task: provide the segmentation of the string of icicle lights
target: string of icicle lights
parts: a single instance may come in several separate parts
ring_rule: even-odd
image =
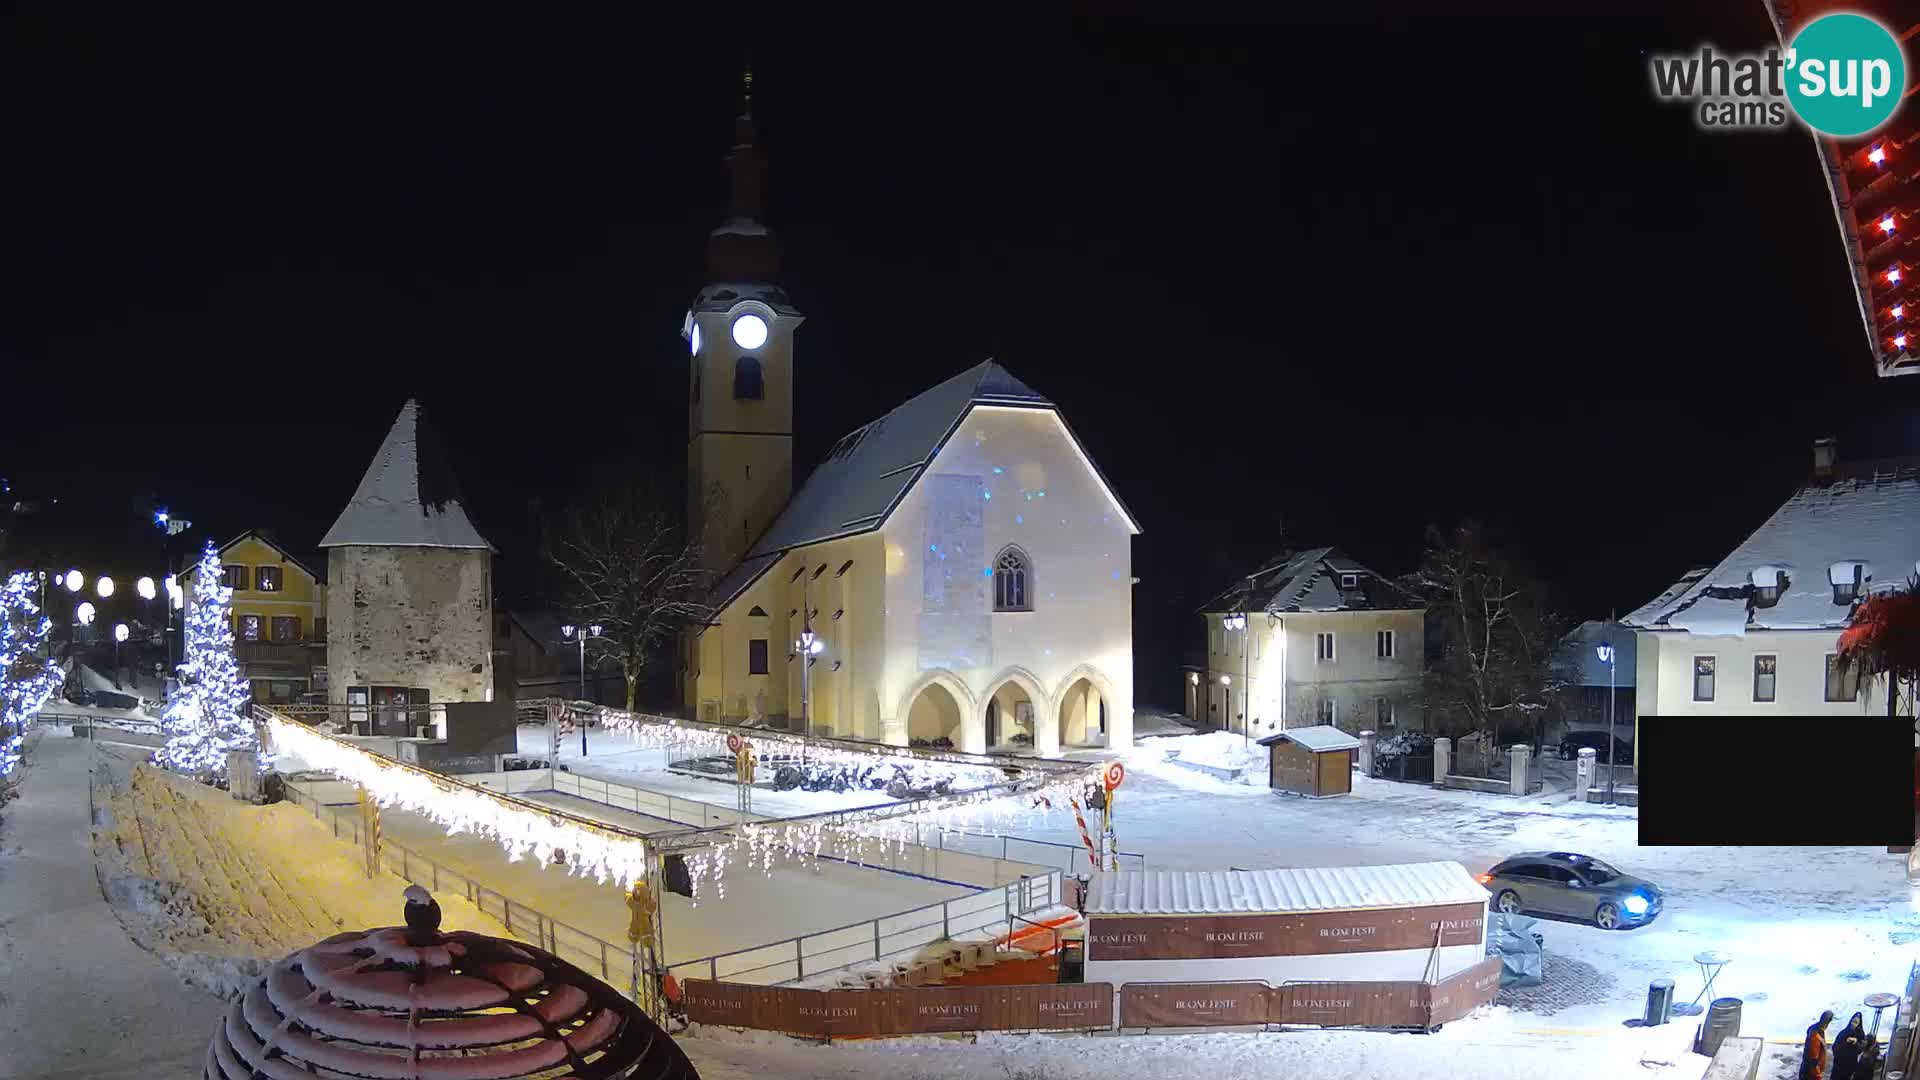
[[[961,793],[922,800],[921,808],[904,815],[899,802],[810,816],[799,820],[744,823],[734,827],[731,834],[685,855],[696,906],[709,886],[723,900],[730,867],[753,868],[770,877],[777,865],[799,862],[810,866],[823,857],[853,863],[914,870],[913,860],[929,857],[925,844],[970,830],[994,837],[1044,827],[1055,812],[1066,812],[1072,798],[1084,797],[1087,786],[1097,781],[1097,766],[1013,794],[1003,789],[1010,776],[995,766],[931,761],[876,745],[872,751],[805,744],[807,770],[838,771],[853,784],[876,770],[885,778],[902,774],[911,788],[924,791],[939,787]],[[763,754],[803,744],[750,730],[729,731],[686,726],[671,718],[655,718],[602,707],[594,713],[602,728],[619,734],[638,747],[730,755],[725,743],[730,734],[745,737]],[[1001,785],[998,791],[974,790]]]
[[[527,808],[487,792],[438,782],[427,774],[392,763],[368,751],[329,738],[300,723],[275,716],[265,721],[277,755],[298,757],[310,769],[331,771],[337,776],[360,787],[381,807],[396,807],[420,814],[446,827],[449,836],[471,831],[497,840],[512,862],[530,854],[544,865],[552,866],[555,851],[565,852],[566,871],[627,887],[646,876],[648,848],[640,838],[587,827],[567,819]]]

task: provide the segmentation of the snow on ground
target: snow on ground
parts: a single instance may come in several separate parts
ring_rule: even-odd
[[[1869,992],[1901,992],[1920,950],[1920,895],[1906,882],[1904,862],[1877,848],[1644,848],[1638,845],[1635,811],[1571,801],[1563,794],[1516,799],[1356,776],[1354,795],[1318,800],[1279,795],[1258,784],[1229,783],[1167,762],[1162,747],[1220,742],[1220,733],[1147,742],[1124,756],[1130,772],[1115,801],[1114,825],[1121,850],[1144,853],[1150,869],[1199,869],[1366,865],[1450,859],[1478,874],[1509,855],[1528,850],[1575,850],[1606,860],[1663,888],[1669,900],[1658,921],[1642,929],[1609,932],[1569,921],[1541,919],[1546,949],[1613,977],[1612,987],[1527,1019],[1554,1027],[1611,1030],[1642,1012],[1648,981],[1673,977],[1679,1002],[1690,1002],[1704,986],[1694,955],[1713,948],[1733,956],[1715,984],[1715,994],[1743,997],[1744,1033],[1792,1039],[1825,1007],[1848,1016]],[[1079,835],[1070,814],[1052,814],[1022,831],[1031,838],[1077,844]]]
[[[44,726],[30,733],[19,798],[0,809],[0,1076],[109,1078],[198,1077],[215,1023],[226,1007],[217,998],[185,987],[172,969],[132,942],[102,897],[88,840],[88,746]]]
[[[1150,739],[1124,757],[1130,766],[1145,768],[1154,775],[1168,776],[1171,782],[1178,783],[1174,776],[1195,775],[1195,771],[1175,762],[1197,764],[1230,771],[1251,770],[1240,783],[1266,785],[1268,749],[1240,734],[1224,731],[1212,731]]]
[[[1691,1026],[1615,1030],[1604,1036],[1526,1033],[1509,1012],[1499,1010],[1450,1024],[1434,1035],[1310,1031],[1133,1036],[980,1035],[978,1039],[927,1037],[837,1043],[823,1047],[765,1033],[699,1028],[679,1039],[705,1080],[758,1080],[770,1076],[799,1080],[849,1077],[900,1080],[984,1078],[995,1080],[1096,1080],[1141,1076],[1205,1078],[1209,1080],[1346,1080],[1390,1076],[1405,1080],[1445,1080],[1464,1075],[1483,1080],[1538,1080],[1542,1077],[1580,1076],[1600,1080],[1699,1080],[1708,1059],[1688,1052]]]
[[[161,955],[192,985],[229,998],[238,994],[273,961],[339,932],[401,924],[403,880],[384,871],[370,881],[356,849],[335,839],[317,820],[293,804],[255,806],[235,800],[229,793],[135,762],[136,754],[107,749],[101,757],[114,779],[100,817],[96,843],[106,893],[137,942]],[[437,896],[449,927],[508,937],[506,928],[478,911],[456,890],[444,890]]]
[[[698,905],[675,893],[662,897],[663,953],[670,964],[683,962],[906,911],[978,890],[886,871],[823,860],[810,866],[799,862],[774,863],[771,877],[743,864],[729,870],[724,897],[704,888]],[[381,816],[383,837],[527,906],[607,942],[624,943],[630,916],[622,889],[525,859],[512,862],[493,839],[470,833],[449,835],[445,828],[419,815],[389,808]],[[538,800],[643,832],[660,832],[667,826],[652,818],[559,795],[539,795]],[[299,782],[298,786],[321,802],[350,807],[357,797],[353,786],[339,781]],[[415,877],[426,877],[431,871],[415,870]]]

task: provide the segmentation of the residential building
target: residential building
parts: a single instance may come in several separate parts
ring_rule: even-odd
[[[535,608],[525,608],[496,613],[495,655],[508,664],[521,701],[552,697],[579,699],[581,694],[579,642],[564,635],[565,617],[554,611]],[[617,661],[604,657],[598,664],[589,653],[585,699],[617,707],[625,704],[625,682]]]
[[[312,568],[318,560],[298,557],[265,530],[249,530],[218,548],[222,569],[221,583],[233,590],[231,608],[237,661],[258,703],[293,703],[311,692],[325,691],[327,676],[325,645],[327,638],[325,577]],[[176,579],[191,601],[198,585],[197,561],[188,565]]]
[[[1920,567],[1920,457],[1839,464],[1833,439],[1815,442],[1813,476],[1724,560],[1708,569],[1697,569],[1623,620],[1637,634],[1635,717],[1686,715],[1854,716],[1886,713],[1885,683],[1836,666],[1836,643],[1860,599],[1878,590],[1902,587]]]
[[[416,401],[406,402],[347,506],[320,543],[328,556],[327,632],[330,704],[351,706],[350,716],[367,724],[370,734],[412,736],[429,722],[443,729],[445,710],[424,707],[457,702],[488,702],[494,699],[491,546],[470,521],[443,450]]]
[[[742,115],[729,165],[732,214],[709,238],[709,280],[682,324],[691,354],[689,515],[720,571],[711,624],[687,636],[681,661],[683,701],[698,720],[773,726],[903,745],[917,741],[978,752],[997,747],[1054,755],[1071,746],[1127,747],[1132,742],[1131,537],[1140,531],[1053,402],[990,360],[957,374],[843,437],[794,491],[794,336],[804,317],[777,282],[777,248],[761,220],[753,120]]]
[[[1283,553],[1227,587],[1201,609],[1208,637],[1205,667],[1188,670],[1187,715],[1202,726],[1262,737],[1295,727],[1329,724],[1351,734],[1368,729],[1384,733],[1424,728],[1425,608],[1393,583],[1331,546]]]
[[[1568,684],[1559,697],[1560,713],[1558,724],[1547,732],[1548,742],[1554,742],[1573,731],[1608,730],[1610,707],[1614,728],[1619,737],[1631,740],[1634,713],[1637,635],[1632,627],[1616,622],[1589,620],[1578,625],[1562,639],[1555,658],[1555,670]],[[1611,666],[1602,659],[1599,649],[1604,645],[1611,646],[1614,658]]]

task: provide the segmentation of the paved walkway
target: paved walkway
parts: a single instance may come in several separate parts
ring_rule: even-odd
[[[0,809],[0,1000],[0,1077],[63,1080],[70,1078],[150,1078],[199,1076],[215,1023],[226,1007],[219,999],[189,988],[158,958],[134,945],[101,895],[94,870],[88,815],[88,748],[85,741],[42,729],[33,736],[20,798]]]

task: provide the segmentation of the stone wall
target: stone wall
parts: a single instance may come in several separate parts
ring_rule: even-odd
[[[489,552],[477,549],[349,546],[329,549],[327,616],[330,703],[345,704],[348,687],[383,685],[427,688],[433,702],[485,701],[494,682]]]

